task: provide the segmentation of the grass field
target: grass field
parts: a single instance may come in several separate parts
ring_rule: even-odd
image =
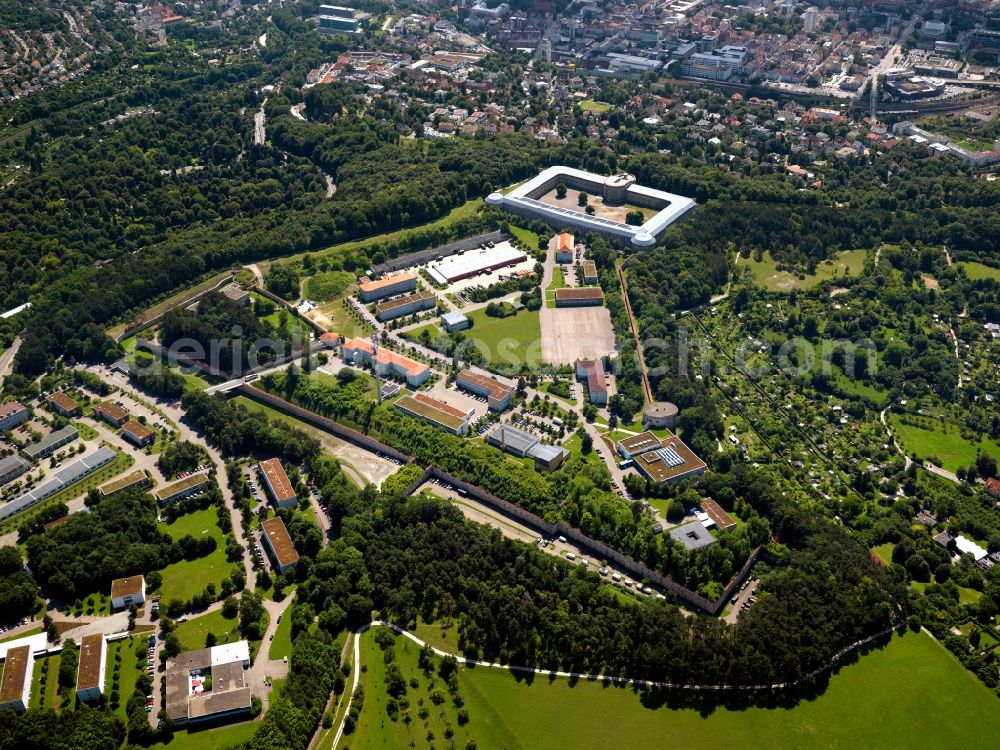
[[[291,627],[291,618],[286,610],[286,616],[283,616],[275,631],[273,639],[270,643],[268,649],[268,658],[273,660],[280,659],[284,657],[290,657],[292,652]]]
[[[847,276],[856,276],[862,272],[866,255],[865,249],[840,252],[836,259],[831,261],[824,261],[817,266],[815,274],[800,279],[793,272],[777,270],[777,262],[768,254],[764,254],[762,261],[758,262],[752,259],[748,261],[755,283],[768,291],[777,292],[788,292],[794,289],[809,289],[824,281]]]
[[[612,105],[608,103],[591,100],[584,100],[579,103],[580,109],[586,112],[601,114],[606,112],[612,109]]]
[[[210,555],[190,561],[183,560],[169,565],[162,570],[163,582],[159,591],[165,602],[175,598],[185,602],[205,589],[208,583],[212,582],[219,588],[223,579],[227,578],[234,566],[226,560],[224,535],[218,526],[215,508],[211,507],[206,509],[183,515],[170,524],[164,524],[163,527],[174,539],[178,539],[189,533],[197,539],[210,535],[216,539],[217,547]]]
[[[198,649],[206,647],[206,637],[210,631],[216,636],[218,644],[234,642],[241,639],[238,633],[238,622],[237,618],[228,619],[224,617],[221,610],[216,611],[190,619],[186,622],[178,624],[176,631],[181,644],[181,650],[185,651]]]
[[[339,297],[355,280],[354,274],[343,271],[331,271],[327,272],[319,272],[305,280],[304,285],[305,295],[308,299],[319,302],[327,302]]]
[[[956,265],[964,269],[968,277],[973,280],[977,280],[986,278],[1000,281],[1000,268],[996,268],[975,262],[959,262]]]
[[[536,232],[516,226],[511,225],[510,228],[511,233],[520,241],[532,249],[538,249],[539,245],[540,237]]]
[[[531,359],[536,362],[540,361],[541,345],[540,318],[538,311],[523,311],[514,316],[505,318],[492,318],[487,316],[483,308],[467,314],[474,326],[464,332],[467,337],[474,341],[490,362],[495,364],[515,362],[520,363]]]
[[[966,468],[976,460],[977,448],[988,453],[996,458],[1000,458],[1000,444],[988,438],[976,443],[964,439],[955,427],[940,421],[941,429],[932,429],[904,424],[898,415],[891,415],[893,429],[904,451],[909,455],[915,454],[922,459],[933,456],[942,468],[953,472],[960,468]]]
[[[420,687],[407,690],[412,722],[392,721],[387,714],[382,653],[370,632],[361,637],[365,704],[356,733],[346,736],[340,747],[361,748],[430,747],[450,725],[455,747],[462,747],[472,737],[479,748],[545,748],[549,750],[603,747],[704,749],[766,747],[773,748],[925,748],[966,747],[1000,731],[996,697],[937,643],[924,633],[895,636],[888,644],[839,669],[819,696],[809,696],[793,704],[764,698],[768,705],[713,705],[714,696],[638,695],[630,688],[539,677],[531,681],[502,670],[460,668],[459,687],[471,720],[464,728],[457,725],[455,708],[449,699],[439,706],[427,704],[427,678],[416,668],[417,645],[397,637],[396,657],[405,679],[416,676]],[[453,644],[457,635],[448,632],[441,641]],[[421,705],[430,710],[424,719],[415,707]]]
[[[977,604],[982,594],[974,589],[958,586],[959,598],[959,603],[973,605]],[[910,588],[919,593],[923,593],[926,588],[930,585],[930,582],[926,583],[922,582],[914,581],[910,583]]]
[[[892,561],[892,554],[895,544],[891,542],[889,542],[875,547],[871,550],[876,556],[880,560],[888,566]]]
[[[148,750],[219,750],[241,744],[250,738],[259,725],[255,722],[245,722],[235,725],[193,730],[177,730],[169,743],[159,743],[148,746]]]

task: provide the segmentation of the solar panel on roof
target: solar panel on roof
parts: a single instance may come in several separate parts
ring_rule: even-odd
[[[672,445],[669,445],[658,450],[657,453],[665,462],[669,467],[674,468],[683,464],[684,460]]]

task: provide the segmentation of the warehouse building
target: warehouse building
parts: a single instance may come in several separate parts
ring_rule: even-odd
[[[486,437],[487,442],[510,454],[520,457],[528,457],[534,460],[536,469],[540,471],[551,471],[560,467],[568,457],[569,451],[559,446],[543,444],[535,435],[507,424],[498,424]]]
[[[128,420],[129,416],[128,412],[110,401],[105,401],[94,407],[93,413],[95,418],[99,418],[118,428],[119,428]]]
[[[466,329],[471,327],[471,320],[460,311],[453,311],[441,316],[441,322],[444,330],[450,333]]]
[[[427,270],[435,281],[445,285],[520,263],[528,257],[523,252],[507,242],[502,242],[491,247],[476,248],[453,255],[427,266]]]
[[[370,339],[358,337],[347,340],[343,346],[343,359],[345,363],[357,366],[366,366],[371,364],[374,357],[376,371],[382,376],[394,375],[405,379],[408,385],[415,388],[427,380],[431,374],[429,366],[399,354],[381,346],[376,350]]]
[[[259,463],[258,468],[269,495],[278,507],[294,507],[297,502],[297,496],[279,458],[271,458]]]
[[[218,646],[180,653],[166,668],[166,714],[178,726],[189,726],[249,717],[252,707],[252,692],[247,680],[246,671],[250,665],[249,642],[244,640]]]
[[[19,477],[30,470],[30,465],[18,456],[14,455],[0,459],[0,486],[5,485]]]
[[[141,423],[132,419],[128,419],[122,426],[122,437],[140,448],[153,443],[156,434],[150,429]]]
[[[144,488],[150,486],[150,480],[147,474],[141,470],[136,470],[103,485],[98,489],[102,498],[109,497],[123,491],[134,488]]]
[[[558,229],[571,228],[586,232],[594,232],[620,243],[630,243],[636,247],[649,247],[654,245],[658,236],[671,224],[696,205],[691,199],[638,185],[632,175],[615,175],[607,177],[564,166],[553,166],[541,172],[537,176],[506,194],[492,193],[486,199],[487,204],[523,218],[542,221]],[[657,209],[657,213],[639,227],[559,206],[553,206],[539,200],[559,184],[600,197],[607,203],[627,203],[642,207]]]
[[[21,511],[31,507],[54,495],[114,460],[118,454],[113,450],[105,446],[90,454],[57,471],[52,478],[41,484],[0,508],[0,521]]]
[[[283,520],[276,516],[261,522],[262,538],[279,573],[283,574],[294,567],[299,560],[299,556],[289,535]]]
[[[411,292],[416,289],[416,275],[411,272],[403,272],[391,275],[376,280],[367,280],[360,283],[359,288],[359,296],[362,302],[372,302],[389,296]]]
[[[421,291],[411,294],[391,299],[376,305],[375,310],[376,317],[383,322],[418,312],[434,309],[438,303],[434,293],[429,291]]]
[[[47,399],[47,404],[50,410],[68,418],[79,416],[82,411],[80,405],[72,398],[61,392],[54,392]]]
[[[30,415],[25,407],[19,401],[12,401],[0,405],[0,431],[8,430],[19,425],[28,420]]]
[[[471,415],[422,393],[417,393],[412,396],[404,395],[395,402],[395,407],[407,415],[416,418],[460,436],[467,434]]]
[[[82,702],[88,702],[96,700],[103,694],[106,675],[106,655],[105,640],[103,634],[97,633],[84,636],[80,641],[76,696]]]
[[[488,407],[493,410],[502,412],[510,406],[514,389],[492,377],[477,374],[469,370],[463,370],[456,376],[456,385],[460,388],[486,398]]]
[[[562,288],[555,290],[555,301],[556,307],[566,307],[599,306],[603,305],[603,294],[600,287],[581,287],[577,288]]]
[[[576,377],[587,384],[589,401],[596,406],[606,406],[608,401],[607,377],[601,359],[579,359],[576,363]]]
[[[37,443],[26,446],[20,451],[30,460],[37,461],[50,455],[60,448],[79,438],[79,432],[75,427],[67,426],[51,433]]]
[[[144,604],[146,591],[144,576],[139,575],[112,580],[111,590],[112,608],[117,609],[123,609],[134,604],[138,606]]]
[[[189,497],[203,490],[208,486],[209,480],[208,474],[203,472],[189,475],[176,482],[165,487],[155,493],[155,497],[160,504],[166,504]]]
[[[674,436],[661,440],[648,431],[620,440],[616,448],[624,460],[631,460],[640,474],[657,485],[703,474],[706,469],[706,464],[678,438]]]
[[[678,526],[668,531],[669,536],[675,541],[681,543],[689,551],[695,550],[712,545],[716,540],[704,526],[703,524],[697,521],[691,521],[691,522]]]
[[[2,680],[0,678],[0,710],[8,709],[18,712],[26,711],[30,702],[32,676],[34,664],[34,654],[30,645],[24,645],[8,649],[4,660]]]

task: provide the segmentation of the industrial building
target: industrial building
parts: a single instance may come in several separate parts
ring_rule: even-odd
[[[283,520],[276,516],[261,522],[262,538],[278,571],[282,574],[294,567],[299,560],[299,556],[289,535]]]
[[[507,424],[498,424],[486,437],[487,442],[504,451],[519,457],[529,457],[534,460],[536,469],[542,471],[552,471],[559,468],[565,461],[569,454],[568,450],[559,446],[542,444],[535,435]]]
[[[102,447],[93,453],[72,463],[56,472],[51,479],[41,484],[0,508],[0,520],[7,518],[48,498],[78,481],[114,460],[118,454],[113,450],[106,447]]]
[[[471,320],[465,315],[459,311],[452,311],[441,316],[441,322],[445,331],[449,332],[453,332],[466,329],[471,327]]]
[[[258,468],[269,495],[275,504],[279,507],[295,507],[297,500],[297,496],[284,470],[279,458],[271,458],[259,463]]]
[[[128,420],[129,416],[128,412],[110,401],[105,401],[95,406],[93,410],[94,417],[102,419],[117,428],[119,428]]]
[[[84,636],[80,642],[78,667],[76,696],[82,702],[88,702],[96,700],[103,694],[106,676],[106,648],[104,635],[99,633]]]
[[[112,609],[123,609],[133,604],[138,606],[144,604],[146,590],[144,576],[139,575],[116,579],[112,581],[111,589]]]
[[[412,294],[390,299],[376,305],[375,310],[376,317],[383,322],[414,313],[434,309],[437,305],[435,293],[428,291],[420,291]]]
[[[488,407],[493,410],[502,412],[510,406],[513,392],[513,388],[492,377],[477,374],[468,369],[460,372],[456,378],[456,385],[460,388],[486,398]]]
[[[364,303],[373,302],[389,296],[411,292],[416,289],[416,275],[411,272],[403,272],[391,275],[376,280],[370,280],[362,281],[359,286],[359,297]]]
[[[357,366],[366,366],[371,364],[374,357],[376,371],[382,376],[393,375],[404,378],[410,387],[418,387],[430,377],[431,371],[427,365],[411,359],[381,346],[376,349],[369,338],[352,338],[343,343],[343,359],[345,363]]]
[[[0,710],[9,709],[18,712],[23,712],[27,710],[30,701],[32,676],[34,664],[34,654],[31,645],[23,645],[7,649],[4,661],[2,679],[0,679]]]
[[[574,259],[575,240],[573,234],[567,232],[563,232],[558,235],[556,247],[556,263],[572,263]]]
[[[4,485],[16,479],[25,473],[30,469],[30,465],[26,461],[15,455],[0,459],[0,485]]]
[[[28,459],[36,461],[49,456],[60,448],[79,438],[79,431],[74,427],[68,425],[58,430],[54,431],[37,443],[26,446],[21,451]]]
[[[252,693],[247,681],[246,672],[250,665],[249,642],[244,640],[218,646],[180,653],[166,668],[166,714],[178,726],[187,726],[230,719],[249,717],[252,707]]]
[[[618,453],[626,460],[630,460],[642,476],[656,484],[676,481],[686,478],[703,474],[707,465],[697,456],[678,438],[674,436],[661,440],[648,431],[621,440],[617,445]]]
[[[189,497],[205,489],[210,481],[207,473],[196,473],[188,476],[155,492],[155,497],[160,504],[166,504]]]
[[[554,295],[556,307],[566,307],[599,306],[603,305],[603,293],[600,287],[586,287],[568,288],[556,289]]]
[[[492,193],[486,199],[488,204],[520,217],[542,221],[558,229],[571,228],[586,232],[595,232],[615,241],[631,243],[634,247],[649,247],[655,244],[657,238],[666,228],[696,205],[691,199],[638,185],[632,175],[617,175],[606,177],[565,166],[553,166],[541,172],[537,176],[506,194]],[[617,200],[638,206],[656,209],[657,213],[639,227],[602,217],[588,215],[584,212],[546,204],[539,199],[560,184],[601,197],[609,204]]]
[[[712,545],[716,540],[709,532],[702,523],[695,521],[678,526],[668,531],[669,536],[675,541],[681,543],[689,551],[695,550]]]
[[[405,414],[446,430],[460,436],[467,434],[471,414],[462,411],[421,393],[417,393],[412,396],[404,395],[395,402],[395,407]]]
[[[424,265],[492,243],[496,244],[509,240],[510,236],[500,230],[487,233],[471,236],[440,246],[402,255],[389,259],[382,263],[372,266],[371,271],[374,275],[382,276],[406,269]]]
[[[106,498],[123,491],[134,488],[144,488],[150,486],[150,479],[144,471],[140,470],[136,470],[103,485],[98,489],[102,498]]]
[[[427,270],[435,281],[445,285],[520,263],[528,258],[524,252],[504,241],[492,247],[470,249],[450,256],[427,266]]]
[[[82,410],[79,404],[73,399],[62,392],[54,392],[47,399],[47,406],[53,411],[68,418],[79,416]]]
[[[12,401],[0,405],[0,431],[8,430],[19,425],[28,420],[30,415],[25,407],[19,401]]]
[[[596,406],[606,406],[608,401],[607,377],[601,359],[580,359],[575,363],[576,377],[587,384],[589,401]]]
[[[132,419],[128,419],[122,426],[122,437],[140,448],[153,443],[156,434],[150,429],[141,423]]]

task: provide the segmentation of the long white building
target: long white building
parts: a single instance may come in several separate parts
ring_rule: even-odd
[[[634,247],[649,247],[654,245],[659,234],[696,205],[692,199],[635,184],[635,176],[628,174],[620,174],[607,177],[564,166],[552,166],[508,194],[492,193],[486,198],[487,203],[520,217],[543,221],[557,229],[576,229],[585,232],[595,232],[613,240],[630,242]],[[549,205],[539,200],[560,183],[602,197],[607,205],[626,203],[659,210],[640,227],[567,208]]]

